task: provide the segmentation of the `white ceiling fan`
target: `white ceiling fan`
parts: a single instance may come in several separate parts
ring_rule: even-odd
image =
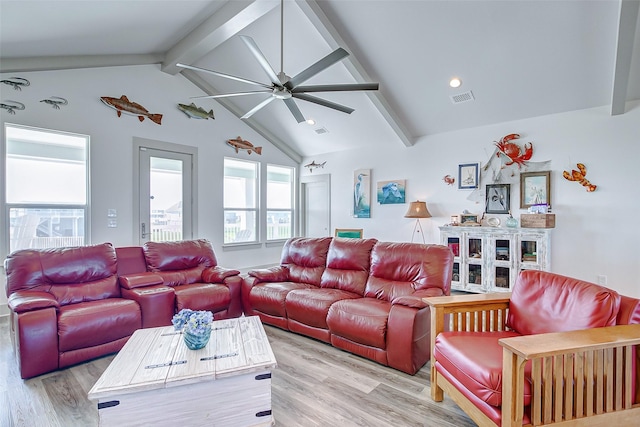
[[[305,118],[293,99],[295,98],[337,110],[350,115],[355,109],[307,94],[317,92],[356,91],[367,90],[378,90],[379,83],[334,84],[301,86],[304,82],[334,64],[350,55],[344,48],[339,48],[310,66],[293,77],[286,75],[283,70],[284,30],[284,15],[283,6],[284,0],[281,0],[281,51],[280,72],[276,73],[251,37],[245,36],[239,36],[252,53],[271,81],[271,83],[267,84],[207,69],[178,63],[177,66],[188,69],[209,73],[221,77],[261,87],[261,90],[221,94],[198,97],[196,98],[218,98],[270,93],[271,95],[242,116],[241,119],[247,119],[274,100],[282,99],[299,124],[305,122]]]

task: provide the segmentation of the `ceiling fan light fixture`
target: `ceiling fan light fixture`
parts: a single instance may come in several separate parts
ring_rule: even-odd
[[[285,88],[279,87],[275,87],[273,90],[272,94],[275,98],[284,100],[286,99],[290,99],[292,96],[291,92]]]
[[[451,79],[449,83],[449,86],[453,88],[457,88],[461,86],[462,82],[460,78],[456,77],[455,77]]]

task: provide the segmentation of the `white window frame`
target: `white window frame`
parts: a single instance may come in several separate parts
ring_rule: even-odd
[[[1,241],[3,258],[12,249],[10,246],[11,236],[10,209],[54,209],[69,210],[73,209],[82,210],[84,219],[83,226],[84,230],[83,237],[83,245],[91,245],[90,220],[90,188],[90,136],[81,134],[8,123],[4,123],[4,138],[1,140],[3,145],[2,150],[3,154],[2,159],[3,172],[2,181],[1,201],[3,206],[1,223],[5,238]],[[52,134],[53,135],[66,135],[85,139],[86,143],[85,148],[85,204],[63,203],[7,203],[7,189],[9,184],[7,180],[7,131],[9,128],[22,129]],[[61,244],[56,246],[69,246],[61,242]]]
[[[296,168],[289,166],[268,163],[266,170],[266,180],[267,184],[265,188],[266,196],[265,198],[266,202],[265,210],[266,222],[266,233],[265,240],[269,243],[271,242],[284,241],[294,236],[296,223],[295,218],[295,189],[296,175],[295,177]],[[270,169],[271,167],[290,170],[290,192],[289,196],[290,200],[290,208],[273,208],[268,205],[269,201],[269,185],[268,187]],[[290,235],[286,237],[269,238],[269,214],[272,212],[290,213]]]
[[[261,204],[260,194],[261,184],[261,166],[260,162],[230,157],[224,157],[223,162],[223,245],[228,246],[247,245],[259,243],[260,232]],[[227,161],[231,161],[251,164],[255,166],[255,182],[253,190],[255,197],[253,208],[242,206],[225,206],[224,181],[227,177],[226,173]],[[227,213],[244,212],[253,213],[254,217],[255,228],[252,234],[252,238],[248,238],[244,236],[237,240],[226,242]]]

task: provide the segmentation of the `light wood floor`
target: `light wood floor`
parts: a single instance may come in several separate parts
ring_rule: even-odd
[[[337,349],[323,343],[269,326],[265,327],[278,363],[272,377],[272,403],[276,426],[329,426],[333,427],[364,426],[370,427],[399,426],[459,427],[476,426],[456,405],[446,398],[443,403],[434,403],[429,396],[429,374],[428,363],[414,377]],[[99,425],[96,403],[87,399],[87,393],[114,357],[109,356],[27,380],[20,379],[10,341],[8,317],[0,318],[0,427],[54,426],[67,427],[89,427]]]

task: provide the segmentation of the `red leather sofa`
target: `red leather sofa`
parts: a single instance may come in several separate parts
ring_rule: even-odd
[[[445,246],[379,242],[375,239],[319,238],[296,238],[287,240],[283,248],[280,265],[274,268],[251,271],[244,279],[242,293],[245,315],[259,315],[263,322],[326,342],[332,345],[410,374],[414,374],[429,360],[430,330],[430,312],[422,298],[430,296],[450,295],[453,255]]]
[[[227,270],[218,266],[211,245],[205,240],[177,242],[148,243],[141,247],[114,248],[110,243],[81,247],[36,250],[30,249],[17,251],[9,255],[5,262],[8,305],[10,309],[11,333],[22,378],[28,378],[118,351],[137,328],[171,325],[171,318],[177,310],[187,307],[197,310],[211,310],[216,318],[239,317],[242,313],[240,296],[241,280],[238,270]]]
[[[640,343],[640,300],[620,295],[615,291],[595,284],[547,272],[530,270],[520,272],[512,293],[455,296],[427,299],[431,307],[434,344],[431,359],[431,397],[441,402],[444,390],[479,426],[566,425],[628,425],[625,420],[640,419],[640,379],[638,368],[638,353],[633,347]],[[448,327],[447,316],[452,316],[453,323]]]

